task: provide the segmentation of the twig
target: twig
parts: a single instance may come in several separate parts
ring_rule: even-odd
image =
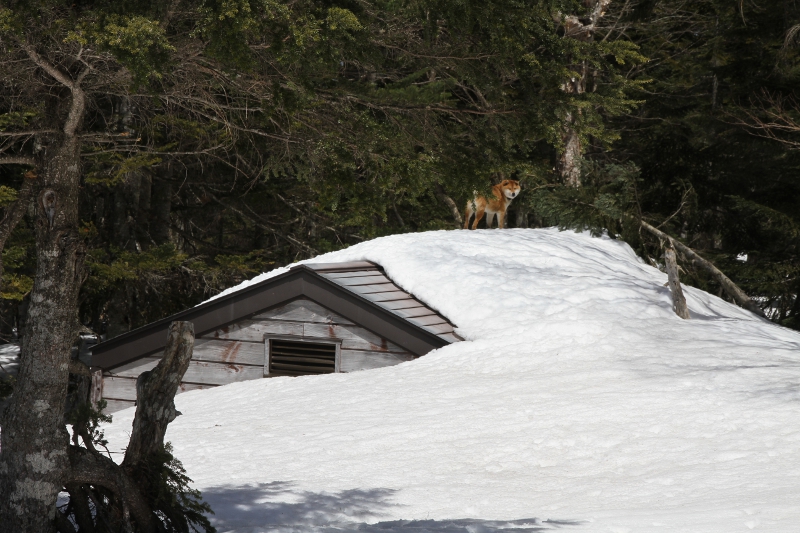
[[[13,164],[35,166],[36,164],[35,160],[31,157],[21,156],[9,156],[7,157],[0,158],[0,165]]]

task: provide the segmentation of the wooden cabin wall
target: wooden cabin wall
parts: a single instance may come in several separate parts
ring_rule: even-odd
[[[416,358],[413,354],[319,305],[312,301],[300,299],[197,337],[191,362],[177,393],[208,388],[235,382],[263,378],[266,355],[265,335],[289,335],[301,337],[325,339],[334,338],[342,340],[340,372],[351,372],[393,365]],[[103,373],[102,396],[108,404],[105,412],[110,413],[133,406],[136,398],[135,382],[140,374],[155,367],[161,356],[153,356],[140,359]]]
[[[234,326],[246,329],[251,327],[257,330],[256,335],[263,339],[265,334],[272,334],[301,336],[305,338],[342,339],[341,349],[340,372],[351,372],[393,365],[414,359],[416,356],[397,345],[363,328],[310,300],[295,300],[287,305],[255,315],[250,326],[241,321]],[[241,331],[223,333],[237,339],[244,339]]]

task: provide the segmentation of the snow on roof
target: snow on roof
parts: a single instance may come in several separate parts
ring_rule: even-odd
[[[171,424],[167,435],[187,471],[217,513],[215,520],[220,532],[317,531],[322,524],[340,530],[383,531],[491,531],[533,523],[539,528],[599,532],[685,532],[793,531],[800,520],[800,425],[800,334],[769,323],[714,296],[690,287],[685,292],[692,319],[684,322],[673,313],[665,274],[641,262],[624,242],[570,232],[513,229],[405,234],[378,239],[315,258],[309,262],[372,261],[382,265],[391,279],[448,317],[467,341],[451,344],[413,362],[367,372],[250,381],[178,395],[175,405],[184,414]],[[134,411],[117,412],[106,434],[117,449],[126,445]]]
[[[308,263],[304,266],[312,269],[325,278],[415,325],[439,337],[449,343],[463,340],[454,334],[454,326],[442,315],[401,288],[386,276],[381,266],[367,260],[358,262]]]

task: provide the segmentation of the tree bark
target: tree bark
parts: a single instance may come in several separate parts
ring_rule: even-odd
[[[153,459],[157,461],[164,448],[164,438],[168,425],[179,413],[175,410],[174,397],[191,359],[194,341],[193,326],[191,322],[173,322],[170,326],[167,345],[162,359],[154,369],[141,375],[137,382],[137,408],[132,433],[124,460],[118,465],[95,450],[86,434],[81,434],[87,447],[69,446],[68,453],[70,470],[65,480],[65,485],[72,499],[74,518],[80,526],[80,531],[92,532],[100,522],[104,522],[102,514],[114,510],[113,516],[123,523],[117,525],[133,532],[131,525],[135,524],[135,530],[142,533],[154,533],[162,530],[148,496],[152,489]],[[108,505],[90,512],[88,502],[93,490],[95,495],[100,487],[111,492],[114,496]],[[70,530],[62,518],[59,527],[62,533]]]
[[[137,217],[139,213],[140,201],[140,193],[142,182],[142,177],[140,171],[128,172],[122,181],[115,186],[114,193],[113,225],[112,229],[114,242],[129,251],[137,251]]]
[[[582,150],[582,143],[579,135],[576,129],[577,120],[573,112],[569,112],[564,120],[562,135],[562,140],[564,144],[563,151],[559,156],[557,163],[557,170],[564,184],[568,186],[577,188],[581,186],[581,170],[580,165]]]
[[[564,184],[571,187],[581,187],[581,167],[582,143],[577,129],[580,113],[577,109],[566,113],[562,125],[561,137],[563,144],[563,151],[559,154],[556,166],[557,171]],[[566,37],[584,41],[593,41],[597,23],[604,15],[612,0],[583,0],[583,5],[589,9],[587,16],[580,18],[574,15],[563,17],[563,26]],[[587,61],[573,66],[578,75],[563,84],[562,89],[569,94],[582,94],[586,92],[589,70]],[[561,14],[557,14],[560,23]]]
[[[141,175],[138,212],[136,218],[136,240],[142,249],[148,248],[152,242],[152,238],[150,235],[150,213],[151,209],[153,181],[152,176],[149,172],[142,172]]]
[[[640,221],[641,226],[646,230],[655,236],[670,243],[676,249],[681,252],[684,256],[704,269],[718,282],[723,290],[740,306],[760,316],[765,316],[763,311],[756,302],[749,298],[745,292],[716,267],[710,262],[703,258],[693,250],[679,241],[673,238],[644,221]]]
[[[163,358],[153,370],[141,374],[137,380],[137,407],[131,436],[122,465],[127,471],[132,471],[140,464],[154,454],[161,452],[167,427],[180,413],[175,409],[174,398],[183,376],[187,369],[192,356],[194,340],[194,331],[192,322],[176,322],[171,323]]]
[[[438,199],[447,206],[450,210],[455,222],[457,228],[460,228],[463,223],[463,219],[459,210],[457,206],[453,200],[446,193],[444,189],[440,184],[436,184],[435,189],[435,193]]]
[[[43,137],[43,149],[37,157],[42,189],[37,198],[35,228],[37,265],[20,355],[20,368],[10,406],[4,411],[0,439],[0,524],[5,531],[47,533],[55,530],[56,510],[55,504],[69,468],[68,455],[69,438],[64,423],[64,406],[67,394],[71,345],[74,339],[79,290],[84,276],[84,246],[79,236],[80,140],[78,134],[86,111],[86,94],[79,85],[91,69],[85,68],[73,79],[43,57],[26,41],[17,41],[18,46],[35,66],[68,90],[58,103],[67,116],[60,125],[60,131]]]
[[[78,199],[80,172],[80,151],[77,136],[63,134],[46,148],[39,166],[43,189],[38,198],[35,228],[37,257],[36,272],[21,350],[19,374],[9,408],[4,413],[0,462],[0,522],[5,531],[42,532],[54,531],[55,503],[69,465],[67,456],[68,438],[63,419],[69,372],[70,350],[74,337],[74,323],[78,302],[78,293],[83,277],[84,249],[78,234]]]
[[[80,533],[95,533],[94,522],[88,496],[83,486],[77,483],[67,483],[65,487],[70,496],[71,502],[74,508],[74,516],[79,528]]]
[[[172,186],[171,182],[165,179],[159,179],[156,177],[152,182],[152,193],[151,204],[152,222],[150,228],[150,234],[155,243],[161,245],[171,241],[171,216]]]
[[[131,516],[142,533],[152,533],[156,531],[155,518],[150,508],[133,479],[127,475],[124,470],[110,459],[81,447],[75,446],[70,446],[68,452],[70,464],[69,484],[101,486],[113,492],[120,502],[124,510],[123,514]]]
[[[526,209],[521,206],[519,206],[516,211],[516,224],[515,224],[517,228],[528,228],[528,213],[527,209]]]
[[[678,316],[683,319],[689,319],[690,316],[687,304],[681,288],[677,260],[675,251],[672,247],[668,247],[664,254],[669,285],[672,296],[673,304],[673,309]]]

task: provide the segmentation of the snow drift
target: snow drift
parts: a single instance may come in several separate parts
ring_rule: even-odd
[[[800,334],[779,327],[704,292],[687,287],[686,296],[692,319],[684,322],[673,314],[665,274],[639,261],[629,247],[620,241],[551,230],[442,231],[385,237],[313,259],[320,262],[370,260],[381,264],[395,282],[448,317],[465,339],[408,364],[351,374],[258,380],[179,395],[175,400],[181,415],[166,433],[192,479],[216,511],[219,531],[425,531],[568,530],[615,533],[800,531]],[[134,412],[120,411],[106,433],[114,446],[124,447]]]

